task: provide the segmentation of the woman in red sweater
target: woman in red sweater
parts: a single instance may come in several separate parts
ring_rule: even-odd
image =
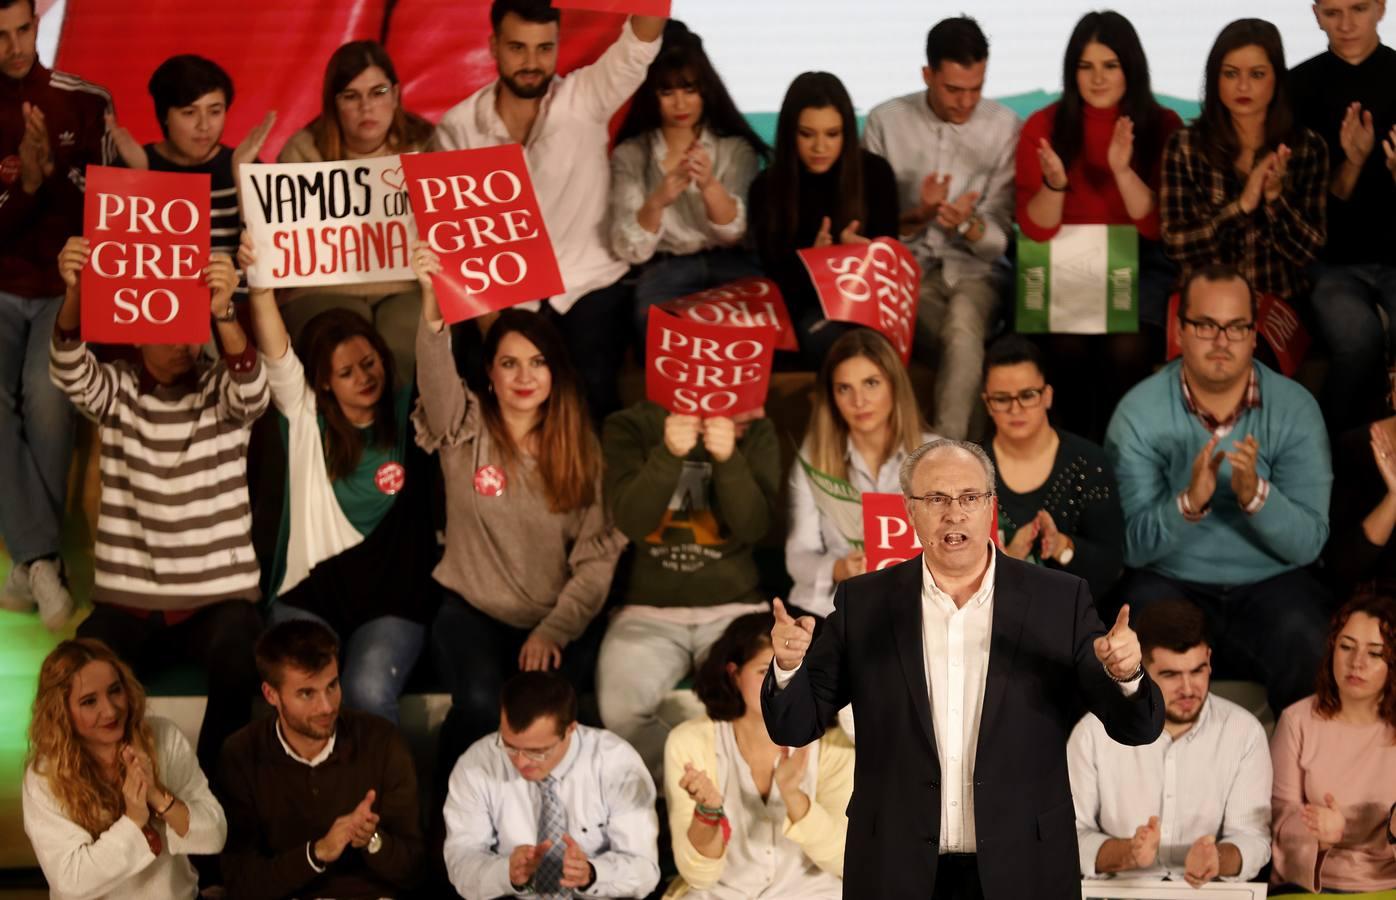
[[[1117,400],[1162,357],[1167,300],[1177,274],[1159,247],[1158,191],[1163,147],[1171,134],[1183,125],[1177,114],[1159,105],[1152,94],[1147,60],[1133,25],[1118,12],[1090,12],[1079,21],[1069,40],[1064,61],[1062,98],[1029,117],[1021,133],[1016,160],[1017,221],[1024,235],[1035,241],[1050,241],[1063,225],[1092,224],[1133,225],[1140,234],[1140,333],[1103,336],[1051,335],[1046,346],[1055,372],[1071,373],[1079,383],[1062,391],[1062,396],[1078,398],[1073,408],[1064,409],[1067,428],[1099,440]]]

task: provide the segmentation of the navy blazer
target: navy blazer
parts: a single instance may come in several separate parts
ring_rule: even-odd
[[[1126,697],[1095,657],[1092,641],[1106,633],[1083,579],[997,555],[989,661],[973,777],[979,874],[986,900],[1052,900],[1081,897],[1078,846],[1066,758],[1067,739],[1085,704],[1118,743],[1143,746],[1159,738],[1165,709],[1160,692],[1146,674],[1134,696]],[[776,690],[773,665],[762,688],[762,709],[769,734],[779,745],[802,746],[816,740],[841,707],[852,702],[857,738],[854,791],[849,803],[843,897],[852,899],[930,897],[935,883],[941,823],[940,769],[923,655],[922,588],[925,566],[920,557],[839,584],[832,613],[785,690]]]

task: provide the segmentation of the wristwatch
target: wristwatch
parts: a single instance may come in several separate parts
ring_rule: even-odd
[[[229,302],[224,313],[216,313],[212,316],[216,321],[224,323],[230,323],[236,320],[236,310],[233,303]]]
[[[976,214],[967,218],[958,226],[956,230],[959,235],[965,236],[979,224],[979,218]]]
[[[373,855],[381,851],[383,845],[383,841],[379,832],[375,831],[367,843],[366,848],[368,854]]]

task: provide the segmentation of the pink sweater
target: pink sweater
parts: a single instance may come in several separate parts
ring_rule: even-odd
[[[1272,794],[1273,882],[1297,884],[1309,890],[1375,891],[1396,888],[1396,846],[1388,844],[1386,837],[1390,808],[1396,800],[1396,730],[1382,723],[1362,726],[1321,718],[1314,709],[1315,698],[1311,696],[1284,710],[1271,741],[1274,777]],[[1322,804],[1325,793],[1332,793],[1347,821],[1341,843],[1321,853],[1316,839],[1303,824],[1300,812],[1305,803]]]

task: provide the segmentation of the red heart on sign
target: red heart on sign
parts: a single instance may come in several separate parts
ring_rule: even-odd
[[[402,168],[400,167],[394,169],[384,170],[380,175],[381,180],[390,187],[397,191],[401,191],[404,189],[405,179]]]

